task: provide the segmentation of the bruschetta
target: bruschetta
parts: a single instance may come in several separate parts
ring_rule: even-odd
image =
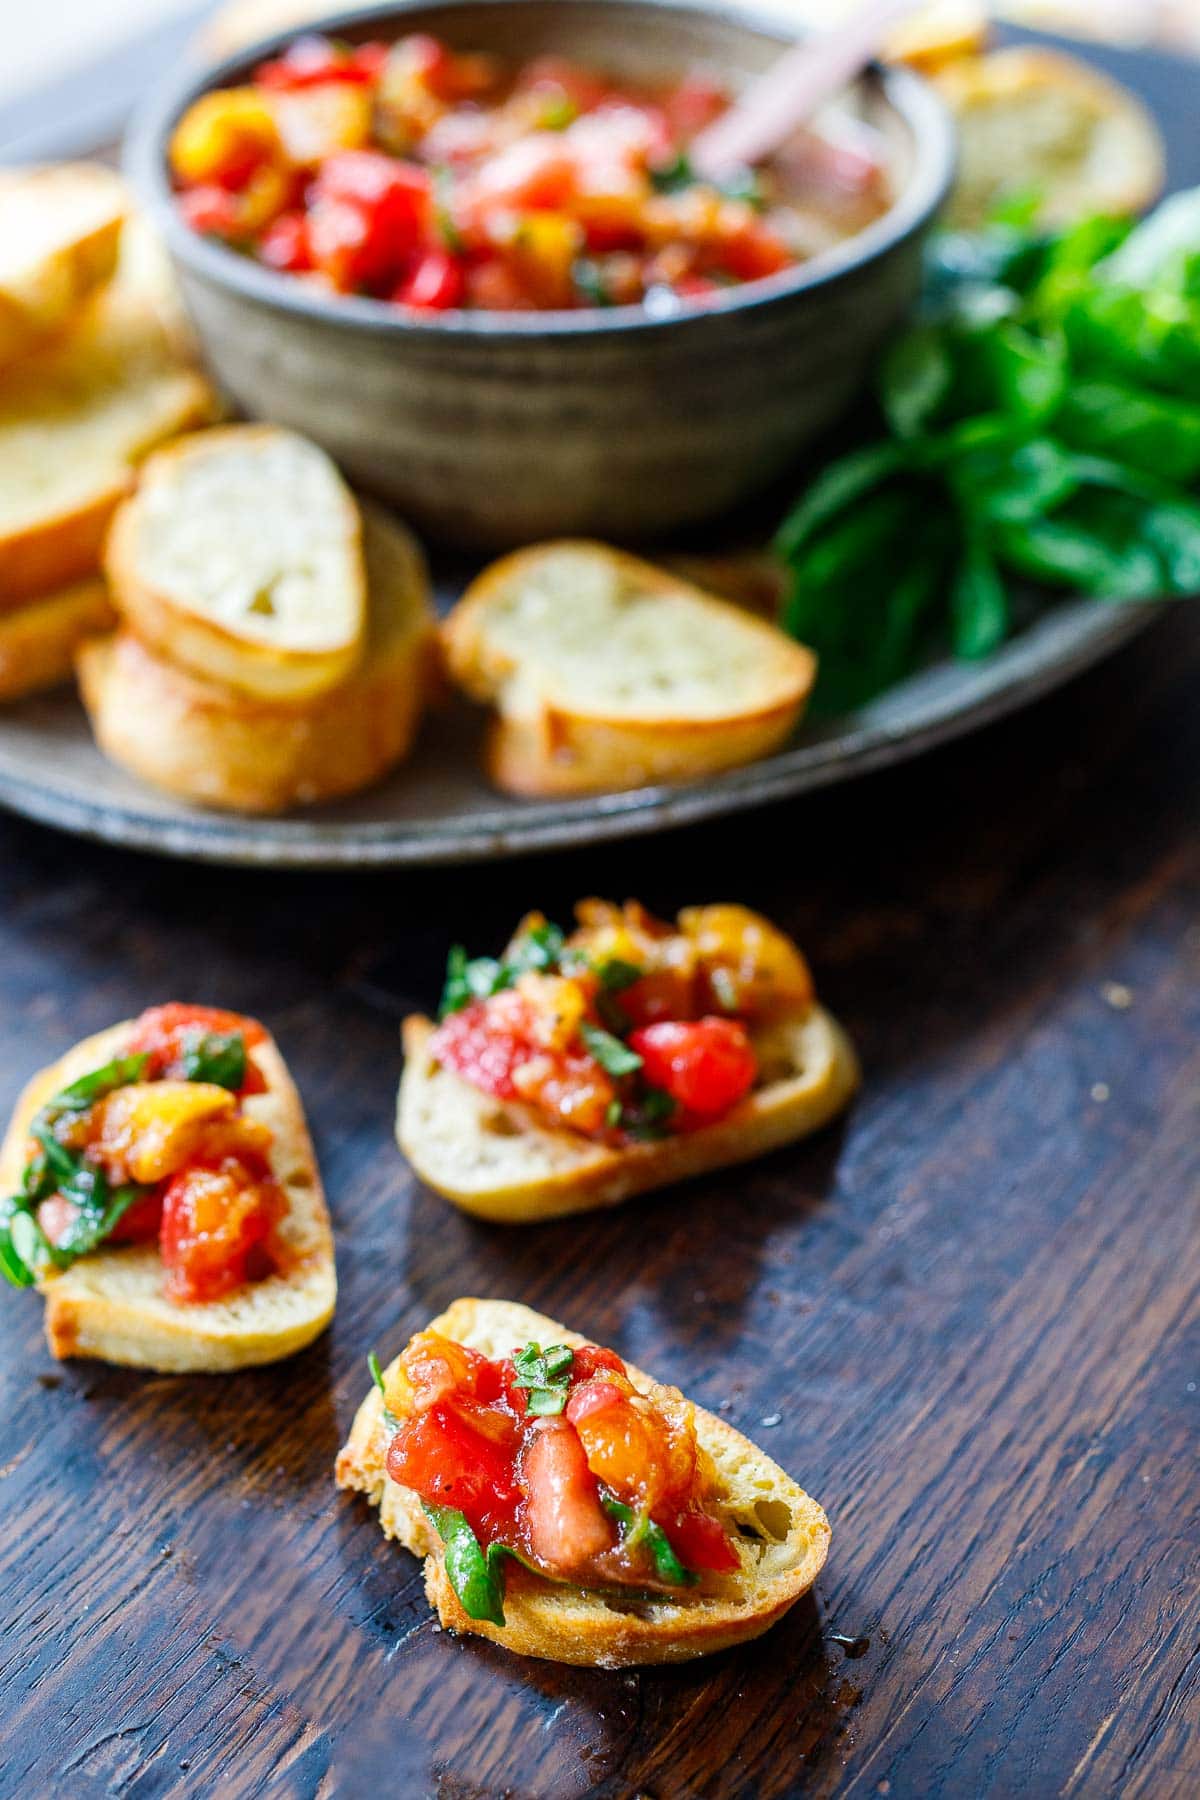
[[[46,1335],[53,1356],[93,1358],[166,1372],[222,1371],[277,1360],[302,1348],[322,1331],[333,1315],[336,1287],[331,1229],[302,1106],[282,1056],[256,1020],[212,1008],[167,1004],[91,1037],[32,1079],[18,1103],[0,1153],[0,1270],[17,1287],[35,1287],[44,1295]]]
[[[685,908],[674,927],[655,919],[640,905],[587,900],[577,908],[577,929],[569,935],[536,913],[525,918],[502,958],[469,959],[460,947],[452,951],[438,1023],[420,1015],[406,1019],[397,1127],[398,1144],[423,1182],[464,1210],[495,1221],[523,1224],[609,1205],[680,1179],[750,1159],[821,1128],[843,1109],[859,1082],[857,1059],[843,1029],[816,1001],[810,971],[793,942],[762,917],[737,904]]]
[[[335,1469],[338,1486],[366,1494],[385,1534],[425,1561],[426,1593],[444,1628],[489,1639],[521,1655],[602,1668],[685,1661],[760,1636],[811,1587],[826,1559],[831,1530],[822,1508],[758,1448],[729,1425],[606,1350],[519,1304],[460,1298],[384,1370],[371,1358],[375,1384],[362,1402]]]
[[[66,326],[86,300],[110,279],[116,267],[129,196],[119,175],[97,163],[0,170],[0,367],[6,367]]]

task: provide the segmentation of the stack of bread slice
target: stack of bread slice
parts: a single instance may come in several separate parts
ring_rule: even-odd
[[[192,363],[171,307],[164,257],[140,220],[129,218],[126,191],[118,176],[91,164],[0,173],[0,700],[14,700],[69,678],[75,646],[112,617],[100,572],[104,535],[114,511],[134,485],[138,460],[164,441],[215,416],[216,395]]]
[[[136,492],[119,508],[109,532],[105,559],[110,595],[121,621],[116,631],[82,645],[77,661],[82,693],[99,744],[110,758],[146,780],[198,805],[268,814],[353,793],[377,780],[407,754],[423,709],[433,664],[435,623],[423,555],[407,530],[379,509],[359,507],[326,454],[299,435],[267,425],[233,425],[192,434],[146,459]]]

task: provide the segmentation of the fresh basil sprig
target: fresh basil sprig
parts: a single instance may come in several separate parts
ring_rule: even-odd
[[[1200,591],[1200,189],[1170,199],[1142,225],[1094,217],[1051,236],[1035,230],[1028,210],[1013,209],[980,235],[943,235],[930,250],[923,317],[884,357],[876,389],[876,435],[825,467],[784,522],[775,549],[792,575],[782,623],[820,655],[815,711],[830,714],[861,704],[947,646],[963,659],[988,656],[1043,604],[1037,589],[1057,588],[1111,602],[1164,599]]]
[[[662,1528],[652,1521],[646,1512],[637,1512],[601,1486],[599,1493],[601,1504],[606,1513],[616,1521],[620,1527],[622,1548],[631,1552],[644,1544],[651,1557],[658,1580],[676,1586],[693,1586],[699,1581],[698,1575],[685,1567],[676,1554]]]
[[[574,1354],[570,1347],[563,1345],[551,1346],[543,1351],[536,1342],[531,1342],[514,1356],[514,1385],[526,1391],[526,1405],[529,1413],[540,1416],[553,1416],[563,1413],[569,1393],[570,1377]]]

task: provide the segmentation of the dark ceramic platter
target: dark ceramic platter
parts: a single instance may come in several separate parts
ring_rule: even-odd
[[[563,802],[529,803],[497,796],[478,773],[476,725],[458,714],[430,721],[411,760],[390,781],[351,801],[271,821],[219,815],[187,806],[136,782],[99,756],[76,698],[63,693],[6,710],[0,721],[0,803],[70,832],[169,855],[243,865],[337,867],[451,863],[603,842],[733,812],[831,784],[905,758],[985,724],[1062,684],[1142,630],[1152,609],[1069,601],[1054,608],[983,665],[941,662],[868,706],[826,725],[804,727],[793,745],[766,761],[693,786]],[[1168,135],[1172,187],[1200,182],[1200,148],[1185,108],[1187,71],[1175,61],[1158,55],[1088,50],[1150,101]],[[30,138],[28,115],[20,121],[26,140],[12,143],[8,154],[54,155],[53,132],[43,127]],[[44,97],[41,117],[71,117],[71,94],[66,87]],[[63,152],[81,148],[64,130]],[[455,586],[443,582],[442,599],[453,599]]]

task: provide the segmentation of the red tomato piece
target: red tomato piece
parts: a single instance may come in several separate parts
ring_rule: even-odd
[[[565,1408],[565,1415],[570,1423],[574,1425],[621,1402],[624,1397],[623,1392],[611,1383],[602,1379],[590,1379],[573,1386]]]
[[[485,1001],[476,1001],[447,1017],[439,1026],[430,1043],[430,1053],[434,1059],[483,1091],[501,1099],[515,1099],[518,1095],[512,1079],[515,1070],[529,1060],[531,1047],[527,1039],[499,1028],[490,1016]]]
[[[173,1003],[146,1010],[138,1019],[130,1046],[130,1054],[145,1053],[149,1056],[146,1079],[184,1078],[183,1058],[203,1035],[240,1034],[248,1050],[266,1041],[267,1031],[257,1020],[224,1009]],[[266,1083],[257,1065],[249,1058],[242,1094],[264,1093]]]
[[[393,297],[397,302],[419,310],[438,311],[461,307],[465,292],[465,280],[462,266],[448,251],[431,249],[422,253],[413,267],[395,290]]]
[[[177,198],[182,215],[189,226],[201,234],[236,240],[243,232],[236,195],[215,183],[201,183],[180,193]]]
[[[160,1230],[163,1204],[161,1194],[152,1191],[127,1209],[105,1241],[114,1244],[142,1242],[157,1238]],[[62,1194],[53,1194],[38,1207],[37,1217],[40,1228],[52,1245],[60,1242],[78,1215],[79,1208]]]
[[[264,264],[281,272],[306,272],[313,268],[313,260],[308,238],[308,224],[306,215],[299,210],[283,213],[267,227],[258,245],[258,257]]]
[[[758,1067],[748,1033],[740,1022],[711,1015],[694,1022],[664,1021],[636,1030],[629,1039],[630,1047],[643,1058],[643,1074],[649,1085],[666,1091],[688,1115],[705,1120],[725,1113],[752,1088]]]
[[[720,245],[719,254],[723,267],[740,281],[753,281],[779,272],[793,265],[794,258],[778,235],[765,225],[755,222],[725,239]]]
[[[555,132],[534,132],[503,147],[479,169],[468,193],[468,210],[476,210],[482,218],[492,209],[524,211],[565,210],[578,189],[578,163],[563,134]]]
[[[559,1418],[545,1418],[533,1427],[522,1457],[521,1472],[526,1501],[525,1523],[532,1555],[549,1568],[567,1571],[579,1569],[591,1558],[608,1550],[613,1542],[614,1530],[600,1504],[596,1481],[589,1468],[582,1444],[572,1429]]]
[[[375,151],[340,151],[324,160],[314,184],[308,236],[313,260],[341,288],[376,287],[394,279],[429,231],[432,214],[432,188],[429,175],[417,166]]]
[[[732,1572],[741,1566],[735,1548],[721,1524],[709,1515],[699,1510],[687,1510],[662,1526],[672,1547],[685,1567],[697,1571]]]
[[[609,1370],[622,1376],[626,1375],[625,1365],[619,1356],[612,1350],[587,1343],[575,1351],[570,1373],[573,1381],[587,1380],[600,1370]]]
[[[388,45],[372,42],[353,50],[348,50],[317,34],[310,34],[295,40],[280,58],[265,62],[255,71],[254,80],[261,87],[276,91],[294,91],[330,82],[365,84],[376,80],[388,53]]]
[[[169,1182],[164,1199],[160,1248],[166,1272],[165,1291],[173,1301],[202,1303],[215,1300],[270,1272],[273,1262],[268,1243],[285,1204],[277,1186],[235,1158],[225,1158],[219,1166],[195,1165],[180,1172]]]
[[[520,1495],[513,1463],[517,1427],[512,1421],[510,1441],[498,1442],[475,1428],[451,1402],[439,1402],[430,1408],[403,1420],[388,1449],[387,1470],[391,1479],[414,1490],[423,1500],[462,1511],[477,1534],[486,1542],[511,1520]],[[487,1414],[489,1422],[503,1420],[499,1412]]]

